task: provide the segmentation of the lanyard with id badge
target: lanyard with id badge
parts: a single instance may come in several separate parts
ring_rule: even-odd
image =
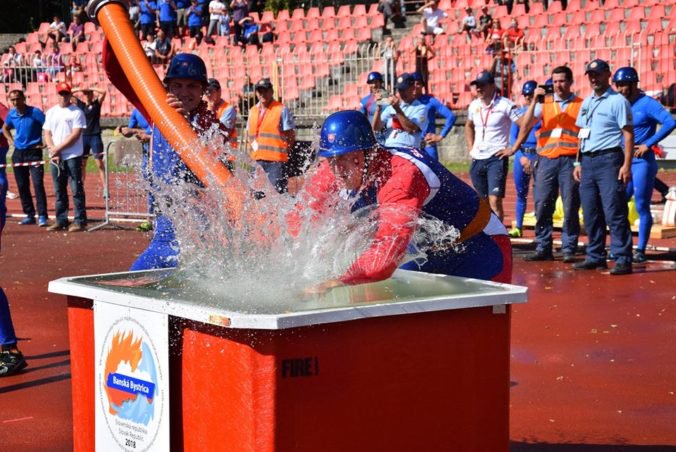
[[[589,139],[591,132],[591,121],[593,117],[594,112],[598,107],[603,99],[601,96],[596,103],[596,105],[591,110],[588,115],[586,109],[582,113],[585,119],[585,123],[586,127],[580,129],[578,133],[578,138],[584,140]]]

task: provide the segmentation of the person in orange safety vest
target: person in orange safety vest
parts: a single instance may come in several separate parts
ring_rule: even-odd
[[[279,193],[286,193],[288,186],[287,163],[289,159],[289,153],[293,150],[295,142],[295,121],[288,108],[274,98],[273,86],[269,79],[265,78],[257,82],[255,86],[255,91],[258,102],[250,111],[247,127],[247,143],[251,158],[257,162],[264,170],[269,180]]]
[[[237,115],[235,106],[222,99],[222,94],[220,82],[211,77],[208,81],[204,97],[207,102],[208,109],[214,112],[216,116],[221,123],[225,127],[228,138],[229,145],[234,149],[238,148],[236,121]]]
[[[541,86],[535,90],[535,95],[528,110],[525,114],[521,131],[511,150],[513,154],[526,138],[533,125],[533,118],[542,119],[542,126],[537,134],[537,159],[534,176],[536,181],[534,191],[536,224],[535,229],[537,244],[536,252],[526,257],[525,260],[532,261],[553,260],[553,216],[559,190],[563,201],[564,217],[562,232],[562,247],[563,261],[567,263],[574,262],[580,229],[579,214],[580,203],[579,184],[572,176],[579,143],[578,135],[579,129],[575,124],[583,99],[570,92],[573,79],[572,70],[565,66],[559,66],[552,71],[553,95],[545,95],[545,90]]]

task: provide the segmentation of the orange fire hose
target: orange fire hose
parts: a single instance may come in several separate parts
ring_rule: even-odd
[[[232,175],[225,165],[218,160],[216,156],[207,151],[186,119],[167,103],[165,89],[147,58],[134,31],[126,9],[120,0],[91,0],[88,6],[88,11],[92,12],[101,26],[132,88],[154,123],[189,169],[206,186],[213,184],[221,188],[227,200],[231,219],[237,219],[242,212],[245,190]]]

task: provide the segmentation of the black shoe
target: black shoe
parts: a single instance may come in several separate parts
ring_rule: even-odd
[[[563,255],[562,262],[565,263],[572,263],[576,262],[576,258],[574,253],[564,253]]]
[[[573,269],[578,270],[585,270],[604,269],[608,269],[606,261],[596,261],[598,262],[586,260],[584,261],[573,264]]]
[[[13,353],[8,351],[4,351],[0,353],[0,377],[14,374],[28,366],[23,356],[20,352]]]
[[[536,252],[534,253],[529,255],[524,258],[524,261],[552,261],[554,260],[554,256],[550,253],[540,252]]]
[[[18,223],[21,225],[32,225],[36,224],[36,221],[34,216],[27,216]]]
[[[647,258],[644,251],[640,250],[636,250],[633,255],[633,259],[632,259],[634,263],[645,263],[647,260]]]
[[[622,275],[631,274],[632,272],[632,264],[630,263],[618,263],[611,269],[609,273],[612,275]]]

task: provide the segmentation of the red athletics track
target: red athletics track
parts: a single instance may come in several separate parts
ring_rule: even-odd
[[[528,245],[516,245],[514,283],[530,286],[529,304],[514,307],[512,335],[511,429],[512,451],[598,452],[617,451],[676,451],[676,298],[675,271],[651,271],[616,278],[595,272],[575,272],[561,262],[525,263],[519,258],[529,251]],[[20,374],[0,379],[0,451],[72,451],[69,352],[65,298],[47,293],[48,281],[61,277],[127,270],[137,254],[144,249],[150,235],[131,231],[105,229],[90,233],[49,233],[35,226],[18,226],[15,218],[10,218],[4,235],[0,264],[0,283],[10,298],[13,319],[30,367]],[[676,253],[650,252],[650,258],[663,260],[649,265],[652,270],[671,265]],[[102,217],[101,198],[88,198],[89,217]],[[88,193],[101,193],[93,184],[98,183],[90,173],[87,182]],[[506,199],[507,223],[513,218],[513,198]],[[49,175],[46,179],[49,206],[53,208],[54,202]],[[9,213],[20,214],[18,200],[8,201]],[[653,245],[676,248],[676,241],[651,241]],[[676,186],[676,173],[667,173],[666,181]],[[510,181],[508,191],[514,194]]]

